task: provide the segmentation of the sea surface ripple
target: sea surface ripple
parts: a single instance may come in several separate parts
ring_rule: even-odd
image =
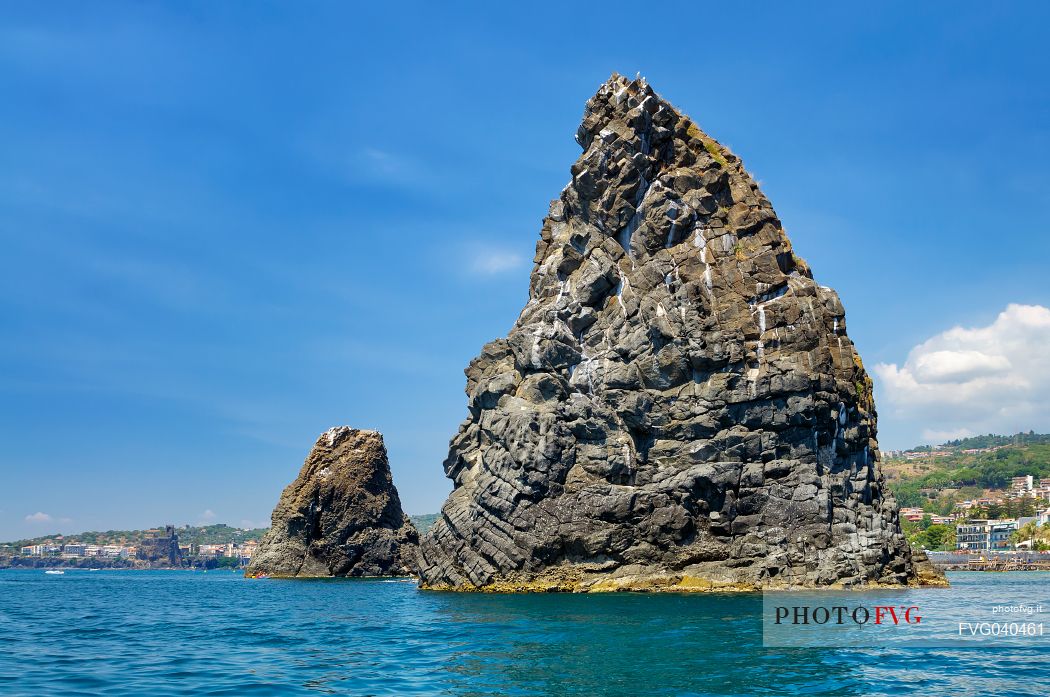
[[[375,580],[282,581],[245,579],[231,572],[69,570],[64,576],[47,576],[40,570],[0,570],[0,695],[732,695],[1039,695],[1050,694],[1050,653],[1036,649],[763,649],[760,595],[493,595],[420,592],[412,583]],[[1009,575],[958,573],[951,576],[959,602],[979,602],[996,583],[1047,585],[1047,574]]]

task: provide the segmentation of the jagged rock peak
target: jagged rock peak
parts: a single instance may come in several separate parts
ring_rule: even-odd
[[[420,548],[421,581],[425,588],[512,590],[703,589],[939,582],[914,558],[899,528],[897,506],[885,489],[877,457],[876,422],[870,380],[846,331],[845,312],[835,292],[814,282],[808,267],[794,253],[775,211],[737,158],[654,92],[644,80],[613,75],[588,102],[576,138],[584,152],[571,169],[571,179],[543,222],[527,303],[507,337],[488,343],[466,369],[469,416],[451,442],[445,469],[455,487]]]
[[[418,534],[409,519],[404,513],[392,479],[382,434],[377,431],[360,430],[342,426],[329,429],[318,437],[298,476],[283,492],[272,516],[272,525],[248,567],[247,573],[299,577],[405,575],[413,572]]]
[[[323,435],[319,437],[318,442],[324,441],[328,448],[333,448],[348,438],[355,435],[367,436],[377,436],[382,443],[382,434],[378,431],[366,429],[354,429],[346,425],[329,428]]]

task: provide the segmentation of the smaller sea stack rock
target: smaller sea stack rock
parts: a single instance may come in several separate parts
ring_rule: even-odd
[[[295,480],[284,491],[272,515],[272,524],[247,569],[247,575],[266,574],[285,577],[395,576],[413,574],[418,533],[402,509],[397,491],[393,484],[382,433],[343,426],[330,429],[319,437]]]

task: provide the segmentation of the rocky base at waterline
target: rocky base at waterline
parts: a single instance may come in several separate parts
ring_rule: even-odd
[[[466,369],[469,416],[451,442],[445,469],[455,488],[420,546],[420,575],[423,588],[502,591],[701,590],[795,587],[846,587],[945,583],[941,574],[910,549],[900,529],[897,505],[887,491],[879,468],[872,384],[846,331],[845,313],[836,292],[815,282],[808,266],[795,253],[772,207],[737,157],[704,133],[642,81],[613,76],[588,103],[576,138],[585,152],[571,169],[572,180],[550,207],[536,251],[528,302],[507,337],[488,343]]]
[[[792,581],[786,577],[780,581],[769,580],[765,581],[743,579],[731,573],[721,574],[708,570],[700,574],[653,570],[652,566],[642,565],[618,569],[612,573],[589,570],[576,565],[559,565],[545,569],[538,573],[510,572],[484,585],[463,584],[423,583],[422,588],[429,590],[493,593],[569,592],[578,593],[629,592],[751,592],[767,590],[788,590],[800,587],[823,587],[829,590],[896,588],[905,585],[919,587],[949,587],[944,571],[930,562],[922,552],[913,552],[914,577],[903,583],[895,580],[855,584],[839,581],[821,585]]]
[[[272,515],[272,524],[247,568],[247,575],[266,574],[279,577],[394,576],[413,574],[419,534],[403,511],[392,479],[382,435],[377,431],[358,430],[344,426],[331,429],[319,437],[296,479],[284,491]]]

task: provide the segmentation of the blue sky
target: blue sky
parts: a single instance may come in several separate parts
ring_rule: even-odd
[[[463,368],[485,342],[506,333],[526,299],[531,256],[547,204],[562,188],[579,150],[573,139],[586,100],[612,71],[646,75],[653,87],[743,157],[778,211],[797,250],[845,301],[850,333],[876,379],[883,448],[900,448],[947,434],[1017,428],[1047,430],[1050,226],[1050,54],[1045,49],[1048,5],[950,2],[817,5],[664,3],[641,14],[636,3],[527,5],[516,11],[483,4],[402,3],[392,10],[341,3],[112,3],[9,4],[0,29],[0,430],[0,540],[51,532],[211,521],[262,524],[319,432],[341,423],[383,430],[401,496],[409,513],[436,512],[449,489],[440,462],[465,410]]]

